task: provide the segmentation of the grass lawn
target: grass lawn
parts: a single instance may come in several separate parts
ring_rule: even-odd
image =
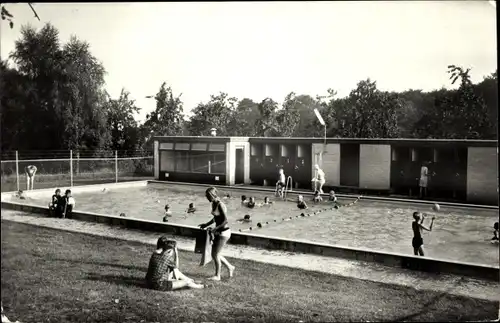
[[[1,226],[1,290],[4,309],[9,319],[25,322],[197,322],[252,321],[262,322],[337,321],[462,321],[496,319],[498,312],[498,302],[494,302],[426,291],[419,291],[412,288],[384,284],[236,259],[228,259],[237,266],[234,279],[211,284],[205,290],[183,290],[166,293],[145,289],[142,284],[153,247],[139,243],[80,234],[2,221]],[[198,267],[200,255],[181,251],[181,271],[199,281],[213,274],[213,265]]]

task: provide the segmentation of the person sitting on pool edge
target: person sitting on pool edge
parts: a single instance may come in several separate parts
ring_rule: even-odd
[[[190,203],[188,209],[187,208],[187,213],[195,213],[196,209],[194,205],[194,203]]]
[[[71,219],[72,217],[72,212],[76,204],[74,199],[71,194],[71,190],[67,189],[64,196],[60,197],[56,211],[56,216],[63,218],[67,218]]]
[[[166,236],[161,236],[157,242],[157,249],[152,254],[149,262],[148,269],[145,279],[147,288],[163,291],[171,291],[187,287],[187,288],[200,289],[204,288],[204,285],[195,283],[193,279],[186,277],[179,269],[179,262],[178,251],[176,245],[176,241],[168,240]]]
[[[51,201],[49,204],[49,215],[51,216],[55,216],[57,206],[61,197],[61,190],[56,188],[55,193],[52,197]]]
[[[493,231],[494,235],[492,239],[491,238],[491,243],[496,243],[494,242],[498,243],[499,241],[499,222],[495,222],[493,228],[494,226],[494,233]]]
[[[308,207],[304,200],[303,196],[302,195],[298,195],[297,202],[297,207],[300,209],[307,209]]]
[[[316,190],[313,197],[313,202],[315,203],[319,203],[323,201],[322,197],[321,196],[319,191],[317,190]]]
[[[412,228],[414,235],[412,240],[412,244],[414,251],[414,255],[419,256],[417,255],[424,256],[423,241],[422,234],[423,230],[432,231],[432,228],[435,217],[433,215],[429,228],[425,227],[423,223],[425,219],[425,214],[418,212],[414,212],[413,215],[414,220],[412,223]]]

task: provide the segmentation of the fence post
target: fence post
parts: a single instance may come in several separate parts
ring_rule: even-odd
[[[17,191],[21,190],[20,189],[19,171],[19,163],[18,152],[17,149],[15,153],[16,159],[16,175],[17,187]]]
[[[77,158],[76,163],[77,161],[76,168],[76,174],[78,175],[80,174],[79,165],[80,167],[79,161],[80,163],[80,153],[78,150],[76,154],[76,160]]]
[[[208,160],[208,174],[211,174],[211,162],[212,161]]]
[[[70,187],[73,187],[73,162],[72,164],[73,160],[73,154],[71,149],[70,151]]]
[[[115,150],[115,182],[118,183],[118,157],[117,150]]]

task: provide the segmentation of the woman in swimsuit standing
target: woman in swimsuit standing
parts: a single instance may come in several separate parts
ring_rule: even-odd
[[[421,214],[420,212],[413,212],[414,221],[412,223],[412,228],[414,235],[412,240],[412,244],[414,251],[414,255],[424,256],[423,241],[422,234],[423,230],[432,231],[433,222],[435,218],[433,215],[429,228],[425,227],[423,224],[425,218],[425,214]]]
[[[212,247],[212,259],[214,260],[215,268],[215,275],[209,279],[219,281],[221,278],[221,264],[225,265],[229,272],[229,277],[232,277],[235,267],[230,264],[221,254],[222,249],[231,237],[231,232],[228,225],[227,214],[227,209],[226,207],[217,196],[215,187],[211,187],[206,190],[206,196],[209,202],[211,202],[211,212],[213,219],[206,223],[200,225],[200,228],[204,229],[214,223],[215,223],[215,227],[210,230],[214,235],[214,239]]]

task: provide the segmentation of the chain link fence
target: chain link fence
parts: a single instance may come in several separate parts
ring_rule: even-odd
[[[68,187],[82,185],[154,179],[154,159],[152,151],[51,151],[10,151],[1,153],[1,192],[27,190],[27,177],[25,168],[31,164],[37,168],[34,181],[34,189],[57,187]]]

